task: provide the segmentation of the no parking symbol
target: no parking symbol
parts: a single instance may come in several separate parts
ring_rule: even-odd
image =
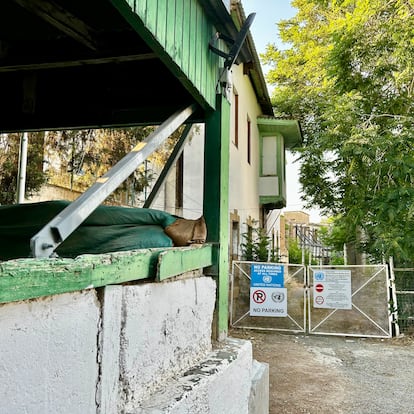
[[[261,304],[265,302],[266,300],[266,295],[264,291],[262,290],[257,290],[252,293],[252,298],[255,303]]]
[[[264,288],[260,289],[254,288],[250,288],[250,307],[249,316],[276,317],[287,317],[287,288]]]

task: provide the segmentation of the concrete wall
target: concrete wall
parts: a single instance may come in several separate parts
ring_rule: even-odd
[[[26,413],[93,414],[130,413],[244,413],[248,414],[252,360],[251,346],[250,342],[230,339],[212,349],[211,330],[216,291],[214,280],[201,276],[161,283],[144,283],[123,286],[119,285],[0,305],[0,413],[15,414]]]
[[[96,388],[99,375],[99,366],[97,362],[98,348],[97,336],[100,323],[100,310],[96,292],[92,290],[71,294],[58,295],[42,299],[0,305],[0,330],[1,334],[0,349],[0,412],[13,414],[28,413],[32,414],[59,413],[94,413]]]

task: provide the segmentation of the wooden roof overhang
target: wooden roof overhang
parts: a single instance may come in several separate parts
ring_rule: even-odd
[[[218,29],[233,38],[238,31],[221,0],[95,0],[1,0],[0,7],[0,132],[29,130],[83,128],[160,124],[175,111],[196,102],[200,108],[191,118],[202,122],[205,111],[214,109],[220,59],[207,48],[210,39]],[[248,59],[245,48],[241,54],[241,59]]]

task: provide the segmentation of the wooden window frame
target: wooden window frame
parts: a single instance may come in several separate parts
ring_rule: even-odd
[[[233,142],[236,148],[238,148],[239,142],[239,97],[238,93],[234,90],[234,138]]]
[[[247,161],[250,166],[251,163],[251,121],[249,117],[247,117]]]

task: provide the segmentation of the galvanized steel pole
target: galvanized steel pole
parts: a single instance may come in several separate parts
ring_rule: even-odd
[[[17,189],[17,197],[16,195],[17,203],[19,204],[24,202],[25,195],[26,181],[27,156],[28,146],[28,133],[24,132],[21,137],[20,141],[19,162],[18,170]]]

